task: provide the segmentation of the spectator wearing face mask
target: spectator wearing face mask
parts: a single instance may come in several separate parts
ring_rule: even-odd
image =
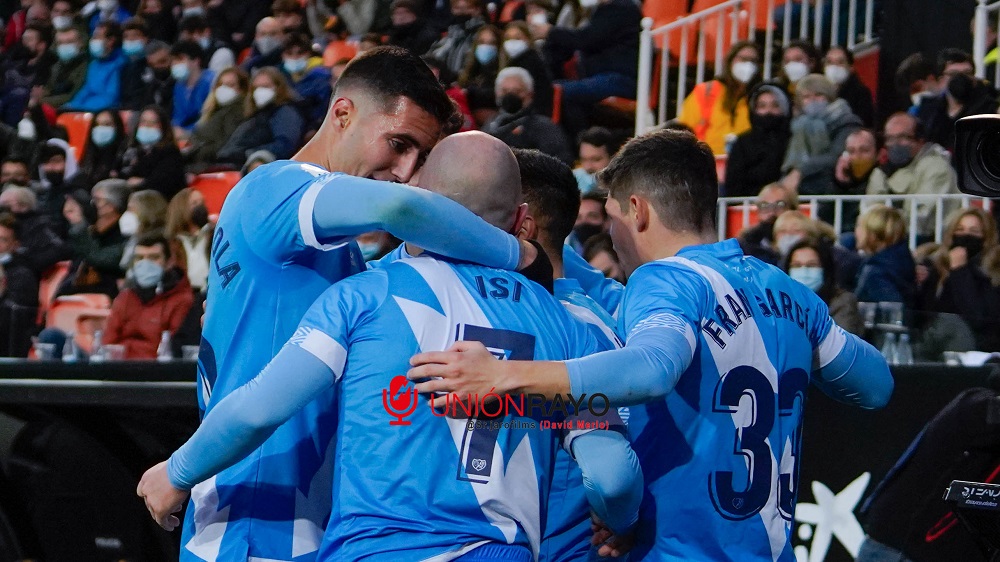
[[[428,51],[433,44],[440,36],[423,16],[419,5],[412,0],[394,0],[390,6],[391,24],[388,34],[388,44],[405,48],[416,55],[420,55]]]
[[[838,285],[846,290],[855,290],[858,274],[862,259],[857,253],[837,244],[837,234],[828,223],[810,218],[798,211],[785,211],[774,221],[773,232],[773,248],[777,253],[777,260],[773,263],[777,265],[788,256],[792,247],[803,239],[812,238],[830,246],[835,266],[836,280]]]
[[[38,278],[25,261],[18,237],[19,226],[14,216],[9,213],[0,213],[0,357],[26,357],[31,344],[31,338],[37,313],[39,289]]]
[[[148,105],[156,105],[162,108],[171,115],[173,110],[173,98],[176,81],[172,75],[170,49],[169,45],[156,39],[148,43],[145,50],[145,61],[146,67],[141,76],[142,85],[139,89],[126,95],[123,99],[123,109],[138,111]]]
[[[161,108],[154,106],[147,106],[140,114],[137,127],[129,147],[122,159],[119,176],[126,179],[128,187],[134,190],[141,189],[152,189],[158,191],[166,198],[171,197],[186,186],[186,181],[182,157],[175,141],[173,131],[166,113]]]
[[[780,180],[782,163],[791,135],[789,126],[791,113],[789,101],[784,92],[775,85],[763,84],[753,90],[749,98],[750,114],[750,130],[739,135],[733,144],[727,161],[724,192],[727,197],[753,197],[763,186]]]
[[[497,102],[501,112],[482,130],[502,140],[512,148],[537,149],[544,153],[557,158],[568,165],[572,164],[573,158],[563,131],[548,118],[535,112],[533,105],[533,79],[526,69],[518,67],[508,67],[499,72],[495,83]]]
[[[119,4],[119,0],[97,0],[87,4],[84,9],[84,15],[89,15],[89,31],[93,37],[95,30],[101,23],[110,21],[115,23],[120,26],[133,16],[131,13]]]
[[[609,129],[601,127],[593,127],[580,134],[579,141],[579,160],[580,166],[572,171],[581,193],[585,195],[597,189],[596,174],[605,168],[609,164],[612,157],[618,151],[620,144]]]
[[[186,271],[190,284],[196,292],[202,293],[206,292],[210,261],[211,244],[214,232],[214,225],[209,222],[209,215],[201,193],[191,188],[185,188],[170,201],[167,210],[166,235],[170,243],[171,252],[177,265]]]
[[[74,181],[78,171],[78,165],[74,156],[67,143],[60,139],[50,139],[39,148],[38,169],[40,180],[36,183],[37,210],[40,215],[46,217],[53,228],[61,237],[65,237],[67,226],[62,216],[62,207],[66,196],[75,188]]]
[[[685,100],[677,120],[691,129],[699,140],[705,141],[716,155],[727,154],[728,143],[751,127],[747,97],[753,87],[760,79],[760,52],[755,44],[747,42],[733,44],[726,58],[726,67],[716,79],[696,85],[692,92]]]
[[[120,230],[119,221],[126,207],[129,188],[124,180],[108,179],[97,183],[89,194],[79,191],[68,197],[64,206],[64,215],[70,226],[69,240],[73,253],[73,261],[69,274],[57,290],[57,294],[102,293],[114,298],[118,292],[118,281],[124,274],[120,263],[126,240]]]
[[[224,144],[228,141],[239,125],[243,122],[245,99],[249,85],[249,79],[245,72],[235,66],[221,72],[215,80],[214,88],[205,101],[201,111],[201,115],[192,135],[187,153],[193,169],[201,169],[211,163],[216,161],[218,152]]]
[[[252,47],[249,57],[242,63],[242,68],[250,73],[259,68],[280,66],[282,61],[282,48],[285,38],[284,32],[275,18],[266,16],[257,23]]]
[[[867,129],[859,129],[848,136],[845,143],[845,148],[837,162],[834,175],[834,189],[836,194],[851,195],[864,195],[867,191],[869,180],[878,164],[879,156],[878,140],[873,132]],[[847,201],[843,204],[842,227],[846,232],[852,230],[859,212],[859,203]]]
[[[309,38],[302,34],[295,34],[288,38],[283,50],[281,70],[295,91],[299,99],[298,103],[306,119],[306,130],[308,134],[317,130],[325,117],[332,93],[330,70],[322,65],[321,57],[314,55]]]
[[[104,343],[125,345],[125,359],[153,359],[157,357],[157,350],[163,331],[169,332],[171,336],[180,328],[192,305],[193,299],[190,285],[183,270],[176,266],[172,258],[167,240],[161,235],[154,234],[140,237],[136,244],[135,251],[124,288],[113,301],[104,334]]]
[[[834,171],[838,160],[844,149],[847,137],[862,126],[860,119],[852,113],[846,101],[837,98],[834,86],[823,76],[814,74],[801,79],[798,83],[795,94],[797,106],[802,112],[791,121],[792,134],[781,170],[787,174],[781,181],[787,188],[796,190],[801,194],[824,195],[833,193]]]
[[[234,52],[240,52],[244,49],[253,45],[256,32],[256,26],[269,15],[269,3],[264,1],[247,2],[246,0],[215,0],[208,8],[208,17],[211,26],[219,37],[232,46]]]
[[[967,208],[955,212],[949,218],[940,248],[931,256],[928,264],[929,276],[922,285],[921,308],[939,313],[956,314],[963,319],[975,335],[977,351],[1000,351],[1000,246],[995,219],[988,212],[975,208]]]
[[[738,236],[739,243],[745,255],[751,256],[773,265],[777,265],[781,257],[775,238],[775,225],[778,217],[787,211],[796,211],[798,207],[798,198],[796,193],[787,189],[778,183],[771,183],[761,188],[754,204],[757,210],[758,224],[743,229]]]
[[[482,5],[480,0],[452,0],[450,4],[451,22],[447,27],[446,35],[434,43],[427,53],[434,58],[442,61],[449,70],[455,75],[459,74],[472,48],[473,40],[480,27],[485,24]]]
[[[786,45],[782,53],[782,66],[777,81],[790,95],[795,96],[797,83],[803,78],[818,71],[818,65],[820,61],[820,52],[813,44],[803,40],[793,40]]]
[[[148,27],[150,35],[150,39],[169,43],[175,40],[177,33],[177,28],[176,21],[171,11],[171,5],[166,4],[167,0],[140,0],[137,16],[142,18]]]
[[[88,190],[98,182],[102,180],[118,176],[118,170],[129,141],[119,112],[112,110],[103,110],[96,113],[91,123],[80,164],[80,171],[74,183],[77,187]]]
[[[149,43],[149,31],[144,21],[139,18],[130,18],[123,27],[122,53],[125,57],[126,61],[121,73],[121,108],[135,109],[142,106],[142,99],[144,92],[144,77],[148,69],[146,53],[146,48]]]
[[[971,115],[990,113],[996,113],[998,106],[996,91],[985,82],[975,78],[975,67],[971,57],[961,50],[948,48],[942,51],[938,57],[940,95],[923,99],[915,114],[923,127],[926,139],[943,147],[950,152],[954,150],[954,124],[958,119]]]
[[[485,125],[496,115],[497,111],[495,92],[495,80],[500,67],[500,46],[502,38],[498,29],[491,25],[484,25],[477,32],[464,67],[457,80],[458,85],[465,89],[471,113],[477,124]]]
[[[33,21],[28,23],[18,46],[10,50],[6,59],[0,67],[0,118],[9,125],[15,125],[20,121],[26,110],[34,88],[40,95],[42,86],[50,80],[52,66],[59,60],[49,49],[53,38],[53,29],[48,23]]]
[[[889,162],[873,171],[868,182],[867,194],[872,195],[926,195],[958,193],[956,173],[952,167],[948,153],[940,145],[926,140],[923,129],[918,120],[912,116],[904,113],[898,113],[891,116],[886,122],[883,135]],[[932,236],[934,229],[935,202],[907,202],[904,209],[907,216],[914,212],[918,214],[917,225],[918,234],[925,237]],[[945,214],[955,207],[954,203],[942,203],[945,207]]]
[[[121,74],[126,62],[121,50],[122,31],[119,25],[113,21],[102,21],[94,30],[89,43],[89,51],[91,58],[83,86],[62,109],[73,111],[98,111],[109,108],[119,108],[121,94]]]
[[[38,212],[37,201],[34,191],[28,188],[12,186],[5,189],[0,195],[0,209],[10,213],[17,219],[19,247],[23,250],[23,261],[39,279],[50,268],[58,262],[72,257],[71,250],[59,234],[56,227],[48,217]]]
[[[204,15],[193,14],[184,16],[179,23],[178,41],[191,41],[197,43],[203,50],[202,67],[217,74],[222,71],[235,65],[235,57],[233,51],[220,41],[214,38],[207,19]]]
[[[552,79],[540,53],[534,48],[528,25],[522,21],[515,21],[508,24],[504,31],[504,40],[499,57],[500,69],[511,67],[525,68],[532,77],[534,91],[533,104],[537,114],[552,117],[553,95]]]
[[[226,144],[218,151],[218,161],[242,167],[251,153],[265,149],[279,159],[286,159],[292,156],[299,146],[304,132],[304,119],[294,105],[295,95],[282,74],[276,68],[266,67],[257,70],[251,81],[251,93],[247,98],[245,104],[245,118]]]
[[[180,41],[171,48],[171,74],[175,81],[173,97],[173,108],[171,124],[183,134],[188,134],[200,117],[201,110],[210,92],[215,76],[211,70],[202,70],[203,51],[198,44],[190,41]]]
[[[836,267],[831,249],[829,244],[813,238],[804,238],[793,245],[783,263],[783,269],[790,277],[806,286],[818,295],[827,304],[831,316],[838,325],[848,331],[859,336],[864,334],[864,321],[860,313],[856,296],[838,285],[837,280]]]
[[[586,244],[592,237],[607,232],[609,223],[607,212],[605,208],[606,194],[593,192],[582,196],[577,218],[571,235],[569,236],[568,243],[578,254],[583,255],[583,250]]]
[[[837,87],[837,97],[846,101],[851,108],[852,112],[860,118],[864,127],[871,127],[874,122],[874,105],[872,91],[861,82],[854,69],[854,57],[851,51],[841,46],[833,46],[828,49],[823,59],[824,65],[823,72],[827,79]]]
[[[129,196],[126,210],[119,219],[119,228],[123,236],[127,238],[120,265],[123,270],[127,270],[131,264],[137,241],[143,236],[153,234],[163,236],[166,222],[167,202],[162,195],[155,191],[147,189],[134,192]]]
[[[60,107],[69,101],[79,90],[84,84],[87,72],[88,60],[80,30],[74,27],[69,27],[55,32],[55,53],[58,60],[53,66],[42,98],[42,102],[56,108]]]
[[[869,209],[859,217],[855,230],[858,249],[865,253],[866,257],[858,272],[856,295],[860,302],[898,302],[910,309],[915,304],[916,290],[916,265],[907,245],[907,232],[904,218],[896,209],[882,205],[878,205]]]
[[[923,54],[918,52],[910,55],[903,60],[897,68],[894,77],[894,85],[898,96],[905,96],[909,99],[910,105],[908,113],[915,114],[924,99],[935,97],[941,93],[938,87],[937,73],[934,63]]]

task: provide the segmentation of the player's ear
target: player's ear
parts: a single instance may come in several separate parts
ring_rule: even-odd
[[[526,219],[530,218],[533,225],[535,220],[528,213],[528,205],[525,203],[521,203],[517,209],[512,226],[509,232],[515,236],[520,237],[520,232]],[[526,239],[534,239],[534,232],[531,237]]]
[[[335,128],[341,130],[346,129],[356,114],[356,108],[354,104],[349,98],[343,97],[337,97],[331,105],[330,110],[330,118]]]
[[[629,207],[628,212],[631,216],[636,232],[643,232],[649,227],[650,217],[650,208],[647,200],[635,195],[631,195],[629,201]]]
[[[536,240],[538,233],[538,226],[533,216],[529,215],[525,216],[518,229],[514,234],[519,240]]]

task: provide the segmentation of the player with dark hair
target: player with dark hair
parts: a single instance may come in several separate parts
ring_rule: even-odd
[[[455,202],[423,190],[393,182],[408,182],[441,135],[442,126],[451,119],[452,105],[429,69],[415,56],[400,48],[378,48],[357,57],[344,70],[323,124],[313,138],[292,159],[259,166],[238,183],[226,200],[215,232],[204,328],[198,370],[200,407],[208,415],[218,402],[258,374],[291,336],[307,308],[330,285],[365,268],[354,237],[370,230],[385,230],[402,239],[411,240],[436,253],[496,267],[515,269],[521,256],[530,263],[535,249],[492,227]],[[331,504],[331,469],[322,467],[332,461],[331,439],[336,429],[331,392],[321,393],[244,460],[193,488],[182,540],[181,560],[244,560],[248,557],[300,561],[314,559]]]
[[[810,381],[835,398],[866,408],[879,408],[887,402],[894,386],[886,362],[872,346],[836,326],[819,296],[778,269],[743,254],[736,240],[716,242],[716,202],[718,191],[712,152],[689,132],[659,131],[629,141],[598,178],[609,191],[608,208],[614,245],[630,278],[619,315],[620,332],[627,335],[625,347],[566,362],[498,361],[478,342],[458,342],[448,351],[416,355],[408,377],[418,381],[417,391],[438,394],[435,403],[490,391],[502,394],[541,393],[548,397],[568,393],[605,393],[614,406],[641,405],[630,409],[629,430],[648,488],[638,529],[635,559],[793,561],[791,530],[798,485],[798,459],[803,400]],[[603,555],[623,551],[629,538],[599,530],[597,539],[611,541],[600,548]]]

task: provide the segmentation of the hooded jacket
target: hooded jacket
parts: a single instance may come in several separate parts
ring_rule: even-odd
[[[847,137],[862,126],[861,120],[851,112],[850,106],[842,98],[831,102],[820,116],[800,115],[792,121],[792,135],[782,168],[786,172],[796,169],[802,174],[799,192],[805,195],[824,195],[833,193],[834,181],[834,170],[838,159],[845,148]]]

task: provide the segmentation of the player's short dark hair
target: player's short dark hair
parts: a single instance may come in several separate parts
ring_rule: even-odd
[[[614,155],[620,147],[620,143],[612,132],[607,128],[595,126],[585,130],[580,135],[578,140],[580,144],[585,143],[600,148],[604,148],[610,157]]]
[[[39,154],[38,163],[44,163],[48,162],[53,158],[57,156],[64,158],[66,158],[66,151],[60,146],[52,144],[43,144],[39,149]]]
[[[945,48],[940,51],[937,56],[937,76],[944,75],[945,67],[950,64],[961,63],[975,64],[970,54],[960,49],[954,48]]]
[[[615,198],[626,209],[631,195],[641,195],[649,199],[664,226],[675,231],[691,231],[698,233],[715,230],[717,221],[718,182],[714,155],[709,147],[689,132],[661,129],[630,140],[598,175],[600,185],[609,190],[609,196]]]
[[[565,164],[556,158],[533,149],[515,149],[513,151],[518,163],[521,178],[522,194],[540,228],[545,231],[548,238],[560,250],[564,241],[572,231],[579,211],[580,197],[577,183],[571,169]]]
[[[200,61],[204,59],[204,51],[199,44],[193,41],[183,40],[185,41],[179,41],[172,46],[170,50],[170,56],[185,56],[191,60],[196,60]]]
[[[179,31],[191,33],[199,32],[209,28],[208,18],[200,14],[190,14],[182,18],[179,23]]]
[[[364,90],[377,98],[385,108],[402,96],[409,99],[443,125],[448,123],[452,118],[455,107],[430,69],[420,58],[404,48],[392,46],[382,46],[367,51],[357,56],[346,66],[337,83],[337,92],[355,88]]]
[[[150,247],[158,245],[162,247],[165,259],[169,260],[171,256],[170,244],[163,234],[158,232],[149,232],[144,234],[139,235],[136,241],[136,246]]]

